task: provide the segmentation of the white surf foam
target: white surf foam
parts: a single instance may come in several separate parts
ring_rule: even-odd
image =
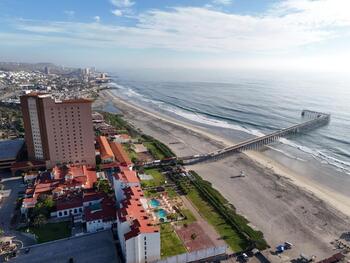
[[[211,126],[216,127],[231,129],[247,133],[258,137],[260,136],[264,136],[265,134],[257,130],[248,128],[238,125],[219,120],[202,115],[180,109],[162,102],[153,100],[147,98],[143,95],[130,88],[117,83],[113,83],[115,87],[119,88],[123,95],[127,96],[129,98],[136,98],[144,102],[150,103],[162,109],[170,112],[191,121]],[[280,138],[279,142],[299,150],[305,153],[311,155],[315,159],[322,163],[330,165],[334,167],[338,170],[350,175],[350,163],[338,159],[328,155],[322,151],[313,149],[296,143],[285,138]],[[273,150],[279,152],[290,158],[295,159],[301,161],[306,161],[299,157],[293,155],[282,150],[269,146]]]

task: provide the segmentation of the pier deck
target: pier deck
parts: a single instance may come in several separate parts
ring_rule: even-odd
[[[205,154],[194,155],[182,157],[179,157],[178,160],[182,161],[186,164],[193,164],[211,159],[215,159],[222,158],[230,154],[240,152],[247,150],[257,150],[270,143],[277,141],[279,138],[298,133],[305,131],[311,130],[328,124],[330,120],[330,114],[307,110],[303,110],[301,114],[303,118],[307,118],[309,119],[299,124],[294,125],[263,136],[247,140],[232,146],[231,146],[218,150]]]

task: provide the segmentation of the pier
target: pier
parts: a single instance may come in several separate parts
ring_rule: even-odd
[[[306,120],[299,124],[288,127],[260,137],[250,139],[242,142],[235,145],[231,146],[205,154],[192,155],[190,156],[180,157],[177,159],[185,164],[193,164],[209,160],[214,160],[225,157],[231,154],[241,152],[248,150],[258,150],[267,145],[274,142],[279,140],[280,138],[285,137],[303,132],[309,131],[328,124],[330,120],[330,114],[307,110],[302,110],[301,116]]]

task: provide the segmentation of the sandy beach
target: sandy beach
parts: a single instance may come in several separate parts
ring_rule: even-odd
[[[330,242],[340,237],[342,233],[350,231],[350,201],[348,197],[332,192],[310,180],[294,173],[282,165],[265,156],[260,152],[247,152],[243,154],[237,154],[215,162],[207,162],[188,167],[196,171],[205,179],[209,181],[236,207],[237,211],[248,219],[252,225],[263,232],[266,239],[272,248],[284,241],[291,241],[295,246],[288,256],[296,257],[303,253],[310,255],[316,255],[318,259],[328,256],[334,252]],[[107,101],[112,101],[115,105],[135,127],[165,143],[179,156],[203,153],[221,148],[232,144],[232,142],[211,133],[204,128],[189,124],[164,115],[147,111],[118,98],[109,91],[100,92],[100,99],[94,104],[97,108]],[[248,175],[243,178],[237,177],[242,169]]]

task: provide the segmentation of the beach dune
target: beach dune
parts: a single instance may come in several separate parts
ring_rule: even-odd
[[[239,213],[243,215],[250,221],[252,226],[263,232],[268,243],[273,247],[285,241],[292,242],[295,246],[289,255],[296,258],[302,253],[309,255],[316,255],[319,259],[328,256],[335,252],[330,242],[340,237],[342,233],[350,231],[350,200],[346,197],[330,191],[290,171],[285,167],[270,159],[259,152],[248,152],[233,155],[219,161],[200,163],[186,168],[194,170],[201,176],[209,181],[234,205]],[[103,91],[95,104],[97,108],[107,101],[112,101],[115,105],[125,116],[128,121],[145,133],[154,137],[166,144],[179,156],[204,153],[218,149],[233,143],[212,134],[204,128],[189,124],[161,114],[151,112],[123,100],[117,97],[109,91]],[[246,177],[238,177],[241,170],[245,171]]]

